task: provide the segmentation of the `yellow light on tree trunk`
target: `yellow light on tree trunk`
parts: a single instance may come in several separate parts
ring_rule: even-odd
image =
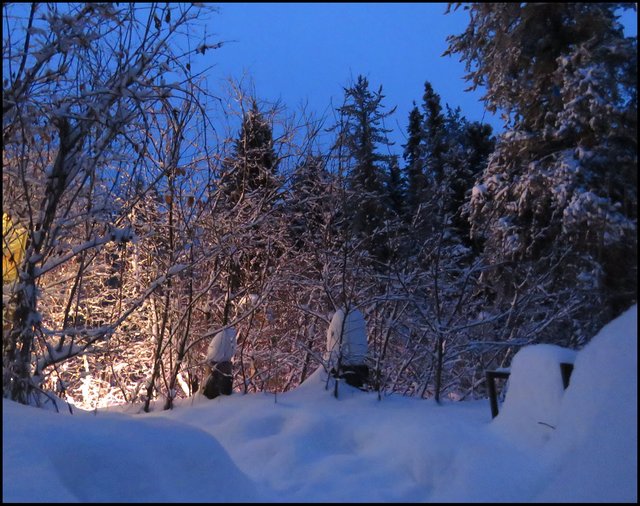
[[[2,242],[2,262],[3,284],[13,283],[18,278],[18,267],[23,258],[26,249],[27,233],[26,229],[19,224],[13,222],[7,213],[3,213]]]

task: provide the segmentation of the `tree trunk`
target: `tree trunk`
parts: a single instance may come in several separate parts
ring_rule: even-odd
[[[435,400],[438,404],[440,401],[441,379],[442,377],[443,353],[444,353],[443,344],[443,340],[441,336],[438,336],[437,341],[437,361],[435,383]]]

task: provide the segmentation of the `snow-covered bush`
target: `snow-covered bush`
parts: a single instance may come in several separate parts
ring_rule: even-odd
[[[195,77],[190,70],[195,50],[182,48],[175,40],[184,30],[199,39],[197,24],[204,12],[201,6],[191,5],[49,4],[34,3],[29,6],[4,4],[3,19],[9,20],[3,34],[3,69],[21,62],[3,81],[3,211],[26,229],[27,241],[23,259],[17,267],[20,283],[14,286],[8,302],[11,315],[3,326],[3,395],[24,403],[37,402],[50,374],[85,352],[103,351],[118,333],[128,341],[136,338],[137,329],[129,333],[123,328],[143,327],[148,318],[134,323],[138,311],[185,270],[178,265],[177,239],[165,230],[187,229],[174,220],[176,186],[184,181],[184,145],[195,140],[202,126],[193,110],[203,103]],[[153,222],[151,234],[138,229],[135,217],[145,198],[168,204],[158,214],[167,224],[163,231]],[[153,248],[154,265],[145,268],[152,281],[129,278],[128,263],[135,248]],[[166,350],[186,350],[186,345],[167,346],[164,340],[167,328],[178,328],[166,318],[155,338],[157,355]],[[151,398],[161,370],[161,356],[151,358],[153,371],[146,397]],[[65,374],[64,380],[80,385],[79,374]],[[203,40],[197,52],[214,47]],[[171,385],[177,372],[172,368],[167,384]],[[182,364],[182,356],[174,356],[172,364]],[[158,314],[168,315],[168,304]]]

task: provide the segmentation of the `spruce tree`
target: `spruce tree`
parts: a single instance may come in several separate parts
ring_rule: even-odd
[[[276,204],[280,187],[277,158],[275,150],[271,124],[261,111],[255,98],[251,98],[249,107],[244,113],[241,128],[230,155],[223,160],[221,190],[226,199],[227,209],[235,208],[234,217],[229,223],[230,231],[237,239],[235,250],[227,259],[227,302],[225,306],[225,321],[229,313],[231,299],[241,288],[248,289],[253,285],[259,285],[266,267],[272,264],[276,256],[273,251],[272,228],[277,226],[277,219],[265,220],[256,219],[258,215],[269,213],[273,217],[276,213]],[[249,220],[257,223],[249,230],[245,230],[247,237],[243,239],[239,231],[244,229]]]
[[[448,181],[449,191],[447,202],[447,208],[452,216],[452,223],[457,233],[465,244],[470,244],[470,226],[467,213],[467,204],[470,199],[473,186],[487,165],[489,155],[493,152],[495,145],[495,139],[492,135],[492,129],[490,125],[477,122],[470,122],[462,116],[459,107],[453,112],[447,105],[446,125],[448,146],[445,156],[446,177]]]
[[[423,97],[424,123],[425,140],[427,148],[426,155],[426,162],[427,178],[430,185],[438,185],[442,180],[444,176],[444,162],[443,157],[446,150],[446,143],[445,118],[443,114],[439,95],[434,90],[430,82],[426,81],[424,86],[425,90]]]
[[[439,96],[427,80],[425,86],[423,114],[415,105],[409,116],[408,139],[404,147],[405,171],[407,182],[405,209],[405,220],[411,224],[413,241],[417,247],[434,234],[438,234],[443,228],[453,228],[448,234],[455,234],[468,245],[469,227],[467,219],[463,213],[464,206],[470,196],[475,180],[483,169],[494,146],[491,126],[477,122],[471,123],[463,116],[460,108],[452,109],[447,103],[443,112]]]
[[[502,110],[508,122],[470,201],[471,232],[483,245],[484,258],[497,269],[485,279],[496,297],[506,305],[525,293],[540,292],[540,302],[523,314],[523,320],[548,322],[537,333],[537,339],[565,339],[564,343],[582,344],[604,323],[637,300],[637,142],[637,39],[626,38],[614,12],[627,4],[575,3],[521,4],[472,4],[470,11],[470,25],[462,35],[451,37],[448,53],[458,52],[466,63],[473,86],[484,85],[488,89],[485,98],[488,111]]]
[[[238,137],[235,141],[232,155],[224,160],[223,189],[231,203],[235,204],[246,196],[256,192],[259,199],[268,196],[268,200],[273,200],[275,196],[274,191],[278,188],[277,175],[277,158],[274,150],[272,128],[259,109],[257,101],[253,99],[249,110],[244,113],[242,124]]]
[[[424,170],[425,160],[424,149],[425,135],[423,125],[423,117],[415,103],[409,115],[408,134],[407,143],[403,145],[404,149],[403,156],[405,163],[405,171],[407,183],[406,198],[406,203],[405,208],[408,221],[412,220],[414,215],[423,199],[423,194],[426,186]]]
[[[286,204],[288,216],[288,224],[289,232],[292,243],[296,249],[313,248],[320,246],[323,227],[330,212],[330,175],[326,168],[326,159],[322,156],[309,153],[296,168],[292,177],[292,182]]]
[[[389,212],[389,216],[394,219],[398,219],[402,216],[405,199],[405,184],[399,164],[398,157],[399,156],[395,155],[390,158],[388,169],[388,173],[386,183],[387,205]]]
[[[357,237],[362,238],[368,250],[380,258],[384,256],[384,240],[375,237],[382,233],[384,222],[388,213],[384,189],[385,169],[389,163],[389,155],[385,155],[380,152],[381,147],[391,145],[386,135],[391,131],[384,127],[383,121],[393,113],[396,108],[383,113],[383,102],[382,85],[376,92],[370,91],[368,80],[360,75],[355,83],[345,89],[345,102],[338,110],[341,119],[339,124],[338,143],[342,155],[341,157],[346,173],[350,197],[347,211],[351,232]]]

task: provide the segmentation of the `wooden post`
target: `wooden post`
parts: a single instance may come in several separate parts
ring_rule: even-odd
[[[495,378],[508,378],[511,372],[505,371],[486,371],[486,379],[489,395],[491,410],[492,418],[495,418],[498,414],[498,408],[497,393],[495,383]]]
[[[573,364],[569,363],[560,363],[561,372],[564,389],[568,388],[570,379],[573,369]]]
[[[232,372],[232,365],[230,361],[226,361],[222,362],[215,362],[211,364],[210,372],[203,389],[203,393],[208,399],[213,399],[220,395],[231,395],[232,391],[232,383],[233,379]]]
[[[362,364],[358,365],[341,365],[339,377],[343,378],[349,385],[359,388],[361,388],[368,383],[369,369],[367,365]]]

